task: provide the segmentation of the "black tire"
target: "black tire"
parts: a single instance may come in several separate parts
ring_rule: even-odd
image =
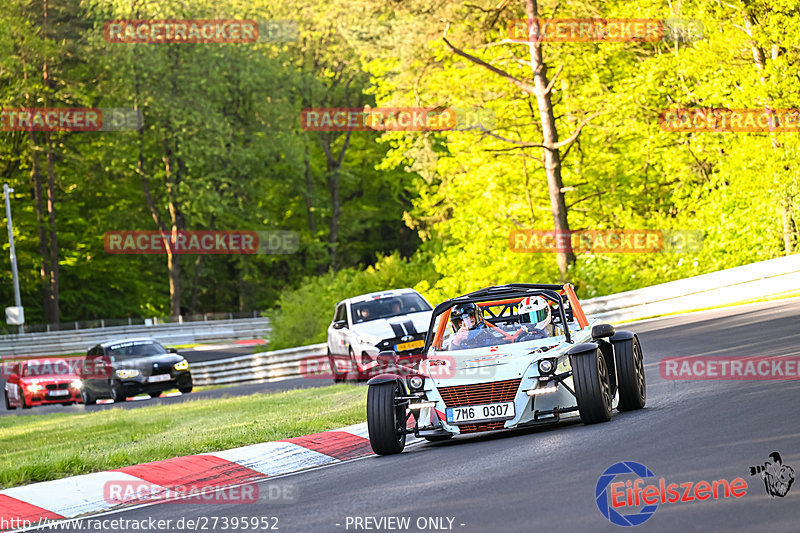
[[[449,435],[444,435],[428,436],[424,437],[425,440],[431,442],[440,442],[448,440],[454,436],[451,434]]]
[[[116,380],[112,380],[109,385],[111,399],[112,399],[114,403],[117,403],[126,401],[126,396],[123,389],[120,381]]]
[[[192,392],[193,388],[193,386],[189,386],[189,387],[180,388],[178,389],[181,394],[188,394]]]
[[[158,392],[154,392],[148,393],[151,399],[157,398],[160,397],[161,393],[160,391]]]
[[[22,390],[20,386],[19,391],[19,393],[20,405],[22,409],[29,409],[33,406],[26,404],[24,395]]]
[[[367,416],[368,430],[371,447],[376,454],[381,455],[397,454],[403,451],[406,442],[405,423],[405,417],[406,402],[396,405],[395,397],[402,394],[401,385],[396,381],[369,386],[367,400]]]
[[[329,349],[327,351],[327,356],[329,364],[333,378],[334,383],[341,383],[346,381],[346,375],[343,375],[337,372],[333,357]]]
[[[614,343],[614,351],[619,383],[619,396],[618,411],[624,411],[636,410],[643,408],[646,402],[646,386],[641,347],[638,339],[635,335],[633,339]]]
[[[4,391],[4,397],[6,410],[15,410],[17,406],[11,406],[10,403],[8,395],[8,391]]]
[[[609,375],[605,360],[600,350],[590,351],[570,356],[573,373],[573,378],[580,417],[584,424],[592,424],[611,420],[613,396],[611,396]]]
[[[82,401],[85,405],[95,405],[97,400],[88,390],[82,389],[81,391],[81,395]]]

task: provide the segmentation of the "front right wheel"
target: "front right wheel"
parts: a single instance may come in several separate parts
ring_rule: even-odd
[[[403,451],[406,439],[406,408],[407,402],[398,401],[396,397],[404,395],[403,386],[397,381],[369,385],[367,399],[367,420],[370,443],[374,452],[379,455],[397,454]]]
[[[6,410],[15,410],[17,406],[11,406],[9,400],[8,391],[4,391],[4,395],[5,403]]]
[[[573,378],[577,402],[581,420],[586,424],[590,424],[609,421],[612,413],[612,396],[608,369],[604,358],[599,348],[595,350],[572,355],[570,357],[573,373]]]

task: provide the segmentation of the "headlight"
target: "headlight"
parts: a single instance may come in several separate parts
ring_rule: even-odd
[[[544,375],[549,374],[554,370],[554,364],[552,359],[543,359],[538,362],[538,367],[540,375]]]
[[[81,380],[74,380],[70,383],[70,387],[74,389],[81,389],[82,383],[81,385]]]
[[[419,376],[413,376],[408,379],[408,384],[410,389],[415,390],[422,390],[424,383],[424,379]]]
[[[36,384],[32,384],[27,386],[27,390],[30,392],[35,393],[40,391],[44,389],[45,388],[40,385]]]
[[[179,371],[186,370],[189,368],[189,364],[187,360],[183,360],[173,365],[174,369]]]
[[[140,374],[139,370],[133,369],[118,369],[116,372],[117,376],[123,379],[127,379],[135,377]]]

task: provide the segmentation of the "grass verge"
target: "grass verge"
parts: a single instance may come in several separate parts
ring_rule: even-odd
[[[184,403],[127,409],[118,408],[81,414],[56,414],[0,417],[0,488],[4,488],[116,468],[179,456],[216,451],[252,444],[304,435],[362,422],[365,418],[366,390],[362,387],[342,384],[321,388],[286,391],[280,393],[190,401]]]

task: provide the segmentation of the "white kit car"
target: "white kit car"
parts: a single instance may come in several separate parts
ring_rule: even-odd
[[[610,325],[587,320],[571,285],[508,284],[490,287],[445,301],[434,309],[426,337],[425,358],[416,370],[404,367],[389,350],[379,354],[382,361],[395,361],[395,370],[370,378],[367,401],[368,429],[372,449],[379,455],[398,453],[403,450],[407,433],[432,441],[447,439],[455,435],[552,423],[578,415],[585,424],[609,421],[614,407],[620,411],[640,409],[646,404],[646,389],[641,347],[637,335],[628,331],[617,331]],[[532,299],[538,301],[549,317],[547,329],[536,329],[520,311],[523,299],[528,304]],[[455,307],[459,313],[466,306],[477,311],[481,328],[457,330],[450,316]]]

